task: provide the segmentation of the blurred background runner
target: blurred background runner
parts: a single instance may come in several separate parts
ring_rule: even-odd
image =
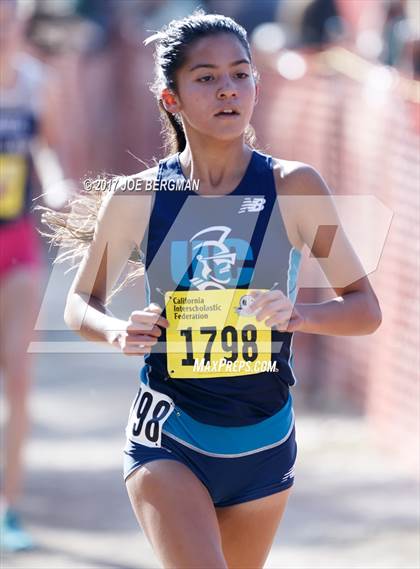
[[[7,419],[4,432],[2,450],[3,473],[0,500],[0,547],[11,551],[30,548],[34,542],[22,527],[17,511],[22,492],[23,472],[23,450],[29,427],[29,397],[33,367],[32,357],[27,352],[39,307],[41,290],[42,252],[32,212],[34,195],[34,166],[41,184],[45,202],[52,207],[63,206],[72,183],[65,180],[57,158],[49,145],[43,119],[47,102],[45,91],[49,79],[43,65],[28,53],[24,53],[20,42],[23,21],[18,18],[16,1],[6,0],[0,4],[0,212],[0,367],[4,381],[4,392],[7,405]]]

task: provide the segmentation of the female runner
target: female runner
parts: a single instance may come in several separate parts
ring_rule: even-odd
[[[29,426],[29,397],[32,378],[32,359],[27,350],[36,319],[41,282],[42,254],[31,211],[33,196],[33,172],[35,168],[42,186],[45,202],[51,207],[61,207],[75,185],[63,179],[63,173],[57,157],[47,142],[44,113],[46,105],[44,86],[47,78],[44,66],[37,60],[22,51],[23,21],[18,19],[16,0],[3,0],[0,4],[0,261],[0,371],[3,376],[7,415],[2,458],[4,462],[0,498],[0,548],[11,552],[33,547],[33,539],[23,528],[17,512],[22,493],[23,465],[23,452]]]
[[[251,148],[249,126],[259,88],[245,31],[230,18],[198,12],[184,19],[173,21],[146,43],[155,42],[157,75],[155,89],[161,110],[174,132],[175,150],[155,167],[128,179],[121,179],[116,190],[107,193],[100,208],[92,241],[82,261],[68,297],[65,314],[67,324],[88,339],[110,343],[126,355],[145,355],[139,390],[131,408],[126,433],[124,474],[130,500],[137,518],[163,567],[260,568],[264,565],[293,484],[296,452],[293,409],[289,389],[295,382],[291,362],[292,332],[339,335],[371,334],[382,322],[378,301],[342,229],[327,187],[318,172],[306,164],[273,158]],[[136,247],[140,249],[146,272],[147,307],[133,310],[127,321],[114,317],[105,306],[109,291]],[[320,262],[338,298],[319,304],[296,304],[296,282],[302,247],[306,242]],[[317,231],[319,225],[337,228],[331,245],[331,231]],[[65,230],[58,239],[65,244]]]

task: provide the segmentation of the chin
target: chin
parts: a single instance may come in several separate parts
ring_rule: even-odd
[[[247,127],[248,123],[245,125],[241,124],[231,125],[225,125],[222,129],[220,125],[216,129],[214,124],[208,124],[200,126],[196,125],[192,127],[196,134],[200,136],[206,137],[224,142],[234,141],[243,137]]]
[[[226,142],[229,141],[233,141],[244,136],[246,128],[236,128],[234,129],[220,129],[216,131],[213,131],[210,135],[216,139]]]

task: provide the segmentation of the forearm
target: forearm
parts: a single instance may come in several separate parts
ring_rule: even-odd
[[[105,308],[103,304],[96,298],[88,295],[72,292],[68,297],[64,314],[64,320],[69,327],[87,340],[114,344],[118,336],[119,332],[125,329],[126,322],[113,316],[111,312]]]
[[[296,308],[304,319],[301,327],[299,331],[307,333],[327,335],[337,335],[341,336],[352,335],[365,335],[373,333],[379,326],[381,322],[381,312],[378,304],[375,299],[366,300],[366,296],[361,292],[356,291],[345,294],[343,297],[330,300],[322,303],[312,304],[296,304]]]
[[[32,155],[39,180],[41,184],[43,197],[44,201],[48,207],[55,208],[61,208],[65,203],[74,185],[70,180],[64,178],[64,173],[57,155],[53,150],[41,141],[37,140],[32,145]]]

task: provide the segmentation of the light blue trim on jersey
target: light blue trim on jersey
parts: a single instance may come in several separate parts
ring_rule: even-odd
[[[294,415],[292,405],[292,399],[289,393],[289,398],[283,408],[271,417],[253,425],[228,427],[216,426],[199,422],[177,407],[164,424],[163,433],[197,452],[210,456],[226,458],[232,458],[256,453],[281,444],[287,440],[293,428],[294,422]]]
[[[294,247],[292,247],[290,251],[289,258],[289,264],[287,276],[287,295],[293,304],[296,302],[297,294],[297,281],[302,255],[302,254],[299,250]],[[294,379],[294,386],[297,382],[293,369],[294,365],[294,357],[292,345],[293,343],[293,336],[290,343],[290,353],[288,362]]]
[[[287,276],[287,295],[293,303],[296,301],[297,293],[297,280],[301,259],[302,255],[300,251],[294,247],[292,247],[289,254],[289,264]]]
[[[146,305],[147,307],[150,303],[150,286],[148,276],[145,270],[144,274],[145,290],[145,295]]]

